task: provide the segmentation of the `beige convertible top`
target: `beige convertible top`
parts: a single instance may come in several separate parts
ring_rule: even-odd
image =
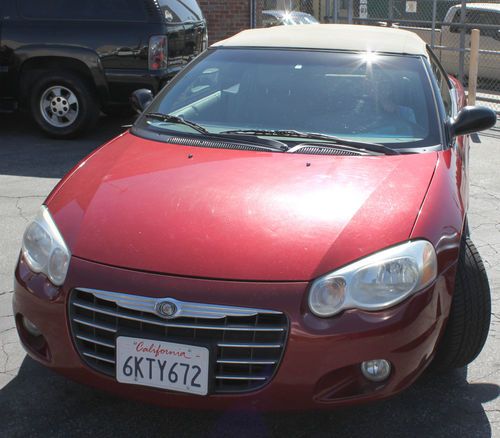
[[[216,43],[212,47],[269,47],[334,50],[364,51],[427,56],[426,43],[418,36],[412,32],[404,30],[391,28],[370,26],[329,24],[281,26],[262,29],[246,30],[228,39]]]

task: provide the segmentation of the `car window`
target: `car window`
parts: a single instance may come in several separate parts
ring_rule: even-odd
[[[500,26],[500,13],[488,11],[472,10],[467,12],[467,22],[476,24],[485,25],[490,25],[497,26],[494,28],[480,28],[481,32],[481,36],[485,37],[489,37],[498,38],[498,33],[499,31],[498,26]],[[467,29],[467,33],[471,33],[471,28]]]
[[[310,15],[307,15],[303,16],[303,23],[306,24],[319,24],[318,20],[314,17]]]
[[[76,2],[65,0],[18,0],[19,9],[22,15],[27,18],[42,19],[62,19],[85,20],[111,20],[144,21],[147,19],[147,10],[143,1],[131,0],[96,0],[76,1]]]
[[[308,24],[307,20],[304,16],[296,14],[290,13],[292,14],[286,14],[283,16],[283,20],[284,24],[289,25]]]
[[[498,38],[498,26],[500,26],[500,13],[492,11],[488,11],[472,9],[466,10],[466,18],[464,22],[468,24],[488,25],[497,26],[492,28],[486,27],[479,27],[481,31],[481,36],[487,37]],[[457,33],[461,33],[461,26],[459,25],[461,21],[461,11],[459,8],[453,18],[452,23],[458,23],[450,26],[450,32]],[[467,26],[465,30],[466,34],[471,34],[472,27]]]
[[[212,51],[170,86],[165,89],[150,107],[150,111],[176,115],[200,124],[212,132],[237,129],[250,129],[295,130],[321,133],[403,147],[419,147],[439,144],[440,140],[431,87],[420,57],[373,55],[350,53],[288,50],[221,49]],[[142,122],[154,129],[166,124],[149,119]],[[186,128],[177,125],[169,127],[178,130]]]
[[[277,26],[281,24],[279,20],[274,16],[270,14],[264,13],[262,15],[262,26],[265,27],[270,27]]]
[[[315,24],[319,22],[312,16],[308,14],[304,14],[302,15],[297,15],[295,18],[296,22],[299,24]]]
[[[195,22],[203,20],[203,14],[196,0],[156,0],[164,13],[167,22]]]
[[[450,87],[449,86],[449,82],[443,70],[439,65],[434,56],[431,56],[430,59],[432,70],[436,79],[439,89],[441,97],[444,107],[446,115],[450,118],[453,114],[453,107]]]

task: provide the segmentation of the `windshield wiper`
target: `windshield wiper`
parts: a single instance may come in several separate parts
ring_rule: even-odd
[[[272,139],[260,139],[250,135],[232,135],[229,133],[212,133],[210,132],[202,126],[194,122],[185,119],[181,117],[175,116],[169,114],[157,113],[154,112],[145,114],[145,117],[166,122],[169,123],[180,124],[191,127],[195,131],[208,137],[236,142],[243,142],[252,147],[264,150],[284,152],[288,149],[287,145],[277,140]]]
[[[200,133],[205,134],[210,134],[208,130],[194,122],[185,119],[181,117],[175,116],[168,114],[158,113],[152,112],[154,113],[149,113],[145,114],[145,117],[162,121],[169,123],[177,124],[181,124],[187,126]]]
[[[260,136],[290,137],[306,139],[324,140],[334,144],[336,146],[349,146],[368,151],[382,153],[388,155],[399,155],[400,153],[396,150],[390,148],[381,144],[358,141],[317,133],[310,133],[291,130],[235,130],[231,131],[224,131],[219,134],[255,135]],[[328,143],[324,143],[323,147],[329,147]]]

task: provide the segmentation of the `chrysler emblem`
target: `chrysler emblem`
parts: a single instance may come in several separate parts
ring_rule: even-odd
[[[156,310],[159,315],[160,316],[166,318],[170,318],[174,317],[177,312],[177,306],[173,302],[167,301],[161,301],[163,302],[159,302],[156,306]]]

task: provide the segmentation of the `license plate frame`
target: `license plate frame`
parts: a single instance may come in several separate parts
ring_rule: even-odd
[[[161,338],[148,337],[144,338],[133,334],[119,333],[115,339],[115,379],[122,384],[143,386],[160,390],[178,392],[184,394],[203,396],[208,396],[212,392],[213,372],[213,364],[214,350],[212,345],[194,341],[187,343],[185,339]],[[168,375],[171,371],[175,374],[185,371],[185,366],[179,363],[190,364],[187,380],[194,375],[190,371],[196,372],[195,366],[200,366],[201,387],[199,388],[184,384],[185,375],[179,375],[179,383],[172,383]],[[135,359],[127,365],[132,366],[133,372],[131,376],[126,376],[123,369],[124,361],[122,354],[127,358],[132,355],[143,359],[139,366],[143,369],[142,376],[136,376],[135,368],[136,364]],[[155,378],[145,378],[145,371],[148,376],[151,371],[149,358],[166,362],[162,372],[160,363],[152,364]],[[168,350],[168,352],[177,352],[192,353],[183,355],[177,354],[165,354],[162,350]],[[179,365],[172,370],[172,366],[176,361]],[[163,374],[163,379],[158,378]],[[196,378],[195,382],[200,383]]]

